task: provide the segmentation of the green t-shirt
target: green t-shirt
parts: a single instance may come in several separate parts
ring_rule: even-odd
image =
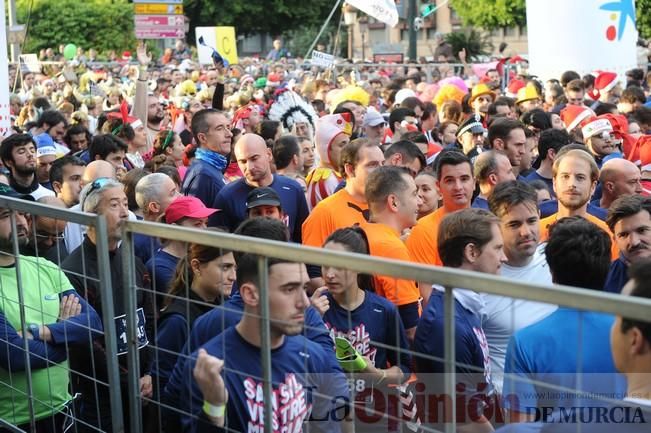
[[[34,323],[39,325],[55,323],[58,317],[60,304],[59,293],[73,289],[68,279],[56,265],[42,258],[20,256],[20,267],[27,325]],[[69,385],[68,360],[50,367],[41,369],[32,369],[32,388],[35,419],[39,420],[58,412],[71,398],[68,391]],[[11,372],[0,367],[0,418],[16,426],[30,421],[26,375],[23,371]],[[4,268],[0,267],[0,310],[5,316],[8,323],[18,331],[21,327],[15,267]]]

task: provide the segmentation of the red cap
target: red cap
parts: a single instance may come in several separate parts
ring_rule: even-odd
[[[181,196],[177,198],[170,204],[165,212],[165,219],[167,224],[172,224],[183,218],[206,218],[220,210],[206,207],[201,200],[193,196]]]

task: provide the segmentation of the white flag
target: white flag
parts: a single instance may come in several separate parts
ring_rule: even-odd
[[[398,23],[399,18],[397,9],[394,0],[347,0],[346,2],[376,19],[393,27]]]

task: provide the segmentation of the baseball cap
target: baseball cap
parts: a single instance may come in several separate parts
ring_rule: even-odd
[[[363,127],[369,126],[374,127],[386,123],[384,118],[376,109],[369,108],[366,113],[363,123]]]
[[[247,195],[247,199],[246,203],[247,209],[251,209],[256,207],[265,205],[270,206],[281,206],[280,198],[275,190],[269,187],[260,187],[254,189]]]
[[[177,198],[170,204],[165,212],[165,220],[167,224],[172,224],[183,218],[205,218],[220,210],[206,207],[200,199],[192,196],[182,196]]]
[[[4,183],[0,183],[0,196],[10,197],[11,198],[16,198],[31,201],[36,201],[31,195],[25,194],[21,194],[16,191],[10,186]]]

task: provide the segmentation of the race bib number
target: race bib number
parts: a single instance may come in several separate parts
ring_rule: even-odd
[[[114,318],[117,338],[117,354],[119,355],[126,354],[128,347],[127,324],[127,319],[126,314]],[[136,310],[137,320],[137,327],[136,331],[138,343],[138,350],[148,345],[149,341],[146,333],[145,326],[146,321],[143,308],[139,308]]]

